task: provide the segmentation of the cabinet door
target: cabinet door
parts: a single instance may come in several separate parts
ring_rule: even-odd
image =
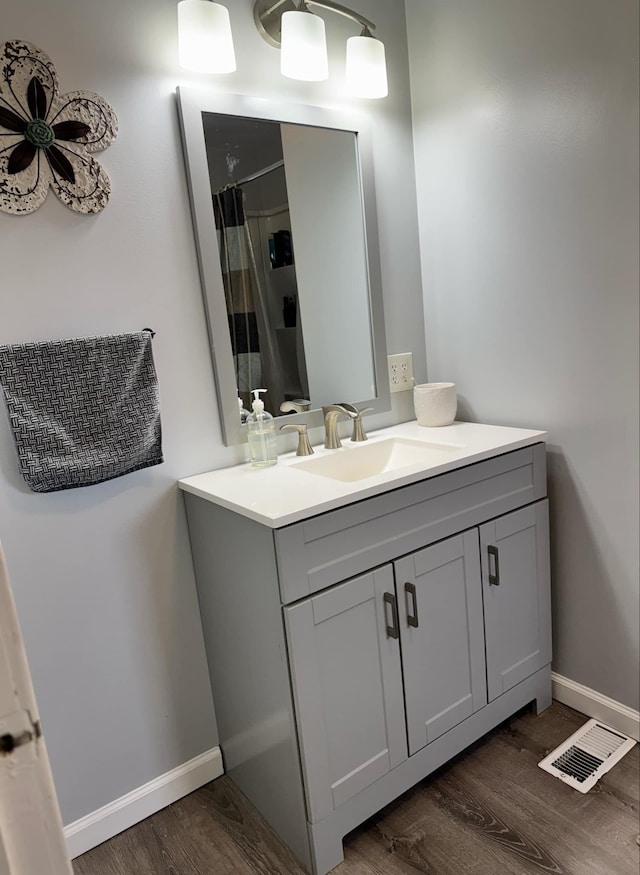
[[[396,580],[400,602],[400,620],[409,746],[409,754],[414,753],[486,704],[486,690],[482,596],[477,528],[448,539],[395,562]]]
[[[284,609],[291,672],[310,821],[317,822],[407,758],[401,667],[397,629],[397,613],[392,567],[388,565],[335,587],[296,605]]]
[[[488,696],[491,701],[551,661],[548,508],[546,500],[497,519],[480,527],[481,555],[485,620]]]

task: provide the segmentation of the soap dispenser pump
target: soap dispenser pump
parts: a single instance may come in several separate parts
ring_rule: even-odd
[[[264,403],[260,398],[260,394],[266,392],[266,389],[253,389],[254,400],[252,404],[253,413],[247,419],[247,431],[250,454],[251,466],[258,468],[268,467],[277,464],[277,445],[275,423],[273,416],[264,410]]]

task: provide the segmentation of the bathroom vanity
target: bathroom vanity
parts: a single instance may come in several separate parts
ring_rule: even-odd
[[[318,453],[304,462],[289,454],[273,468],[256,471],[244,465],[183,479],[205,640],[225,769],[311,873],[324,875],[343,860],[343,836],[530,701],[539,711],[551,704],[549,554],[544,432],[461,423],[433,430],[408,422],[373,434],[366,443]]]

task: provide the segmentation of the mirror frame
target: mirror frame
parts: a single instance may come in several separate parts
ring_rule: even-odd
[[[237,388],[216,234],[202,113],[206,112],[347,131],[351,131],[357,136],[369,286],[370,326],[376,394],[374,399],[350,399],[338,394],[335,399],[373,408],[374,413],[390,410],[390,404],[376,206],[370,131],[360,118],[356,125],[353,113],[254,97],[179,87],[176,91],[190,199],[211,356],[213,364],[222,434],[226,446],[246,443],[246,426],[241,424],[238,415]],[[319,408],[302,413],[283,416],[283,424],[306,422],[309,428],[323,425],[322,412]]]

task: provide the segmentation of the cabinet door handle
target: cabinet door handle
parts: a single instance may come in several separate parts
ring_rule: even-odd
[[[414,584],[406,581],[404,586],[405,592],[406,606],[407,614],[407,622],[409,626],[417,628],[419,624],[418,617],[417,599],[416,588]],[[409,610],[408,597],[410,597],[412,602],[412,611]]]
[[[488,557],[489,579],[489,585],[500,586],[499,571],[499,560],[498,547],[491,545],[487,546]],[[492,563],[491,561],[491,557],[493,557],[494,572],[492,575],[491,568]]]
[[[385,592],[383,598],[385,605],[385,617],[386,615],[386,605],[389,605],[391,609],[392,625],[386,625],[387,636],[395,639],[399,639],[399,625],[397,605],[397,601],[395,595]]]

